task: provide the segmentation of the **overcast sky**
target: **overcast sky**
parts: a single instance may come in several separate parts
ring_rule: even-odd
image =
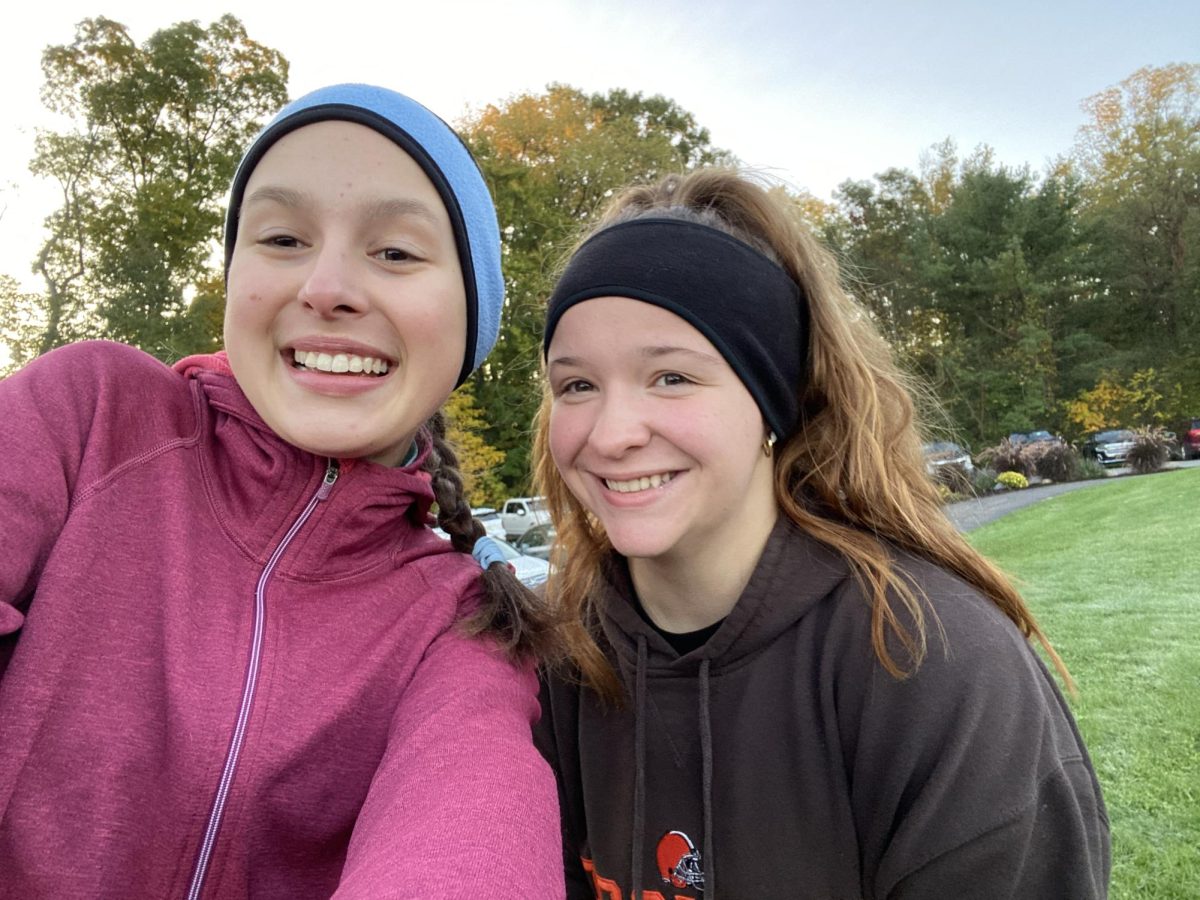
[[[846,0],[816,3],[805,0],[445,0],[325,3],[315,14],[310,3],[215,2],[188,0],[167,4],[121,0],[52,0],[5,16],[5,51],[0,60],[0,271],[36,288],[28,267],[42,240],[41,221],[55,206],[54,188],[28,174],[34,131],[45,119],[38,95],[41,82],[40,55],[46,45],[71,42],[77,20],[102,14],[128,25],[139,44],[157,29],[190,17],[206,25],[227,10],[241,18],[251,38],[281,51],[291,64],[290,96],[336,81],[370,81],[408,93],[451,121],[470,110],[558,81],[594,92],[618,87],[669,96],[711,130],[713,142],[753,165],[826,199],[841,180],[866,178],[891,166],[917,169],[922,150],[949,136],[966,152],[982,142],[993,146],[1001,163],[1043,170],[1050,159],[1068,152],[1083,118],[1079,102],[1145,66],[1200,60],[1200,4],[1196,0],[952,2]]]

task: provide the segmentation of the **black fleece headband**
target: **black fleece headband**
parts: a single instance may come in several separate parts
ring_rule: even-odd
[[[638,218],[607,227],[587,240],[572,257],[549,300],[543,347],[545,356],[560,318],[573,305],[593,298],[615,296],[645,301],[676,314],[700,331],[720,352],[754,398],[766,422],[781,440],[791,436],[799,419],[799,390],[807,368],[807,302],[800,288],[782,268],[755,249],[715,228],[673,218]]]

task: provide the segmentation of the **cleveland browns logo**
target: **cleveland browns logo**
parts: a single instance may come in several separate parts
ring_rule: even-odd
[[[704,890],[704,874],[700,854],[688,836],[681,831],[670,831],[663,835],[657,844],[656,857],[658,870],[663,882],[678,888],[691,887],[700,890]]]

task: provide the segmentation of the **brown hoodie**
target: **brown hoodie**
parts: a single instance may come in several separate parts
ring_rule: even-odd
[[[902,553],[897,562],[927,594],[946,637],[930,626],[928,656],[914,676],[898,681],[881,668],[870,645],[870,606],[843,559],[781,519],[736,607],[705,645],[681,657],[637,613],[625,562],[615,557],[604,582],[602,626],[607,649],[630,697],[622,709],[605,709],[594,694],[563,678],[544,682],[538,744],[559,775],[569,897],[646,900],[800,898],[1083,899],[1105,897],[1110,867],[1108,823],[1098,783],[1070,712],[1046,668],[1013,624],[992,604],[953,575]]]

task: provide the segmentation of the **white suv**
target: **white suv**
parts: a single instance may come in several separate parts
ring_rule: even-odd
[[[501,513],[501,521],[507,540],[515,540],[535,525],[550,523],[550,517],[543,498],[538,497],[530,498],[512,498],[505,501]]]

